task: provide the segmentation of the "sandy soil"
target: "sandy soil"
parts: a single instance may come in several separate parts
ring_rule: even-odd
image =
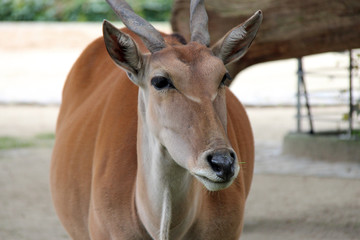
[[[320,176],[324,169],[329,168],[328,164],[322,165],[317,171],[308,173],[306,169],[313,166],[312,162],[305,162],[301,159],[285,158],[280,153],[274,154],[281,146],[282,135],[292,128],[293,109],[287,108],[249,108],[248,112],[252,123],[257,144],[256,171],[252,188],[246,208],[244,233],[242,239],[255,240],[255,239],[298,240],[302,239],[353,240],[358,239],[360,232],[360,174],[351,175],[346,178],[340,178],[332,173],[326,177]],[[69,239],[57,218],[52,206],[48,183],[51,148],[29,148],[25,149],[4,150],[0,151],[0,223],[0,239],[12,240],[51,239]],[[6,116],[6,122],[0,117],[0,136],[8,135],[21,137],[26,136],[32,136],[39,133],[53,131],[58,108],[54,106],[45,107],[33,106],[0,106],[0,112]],[[295,167],[301,163],[303,168],[290,174],[278,170],[290,163]],[[272,162],[281,155],[283,161],[274,162],[279,165],[275,170],[265,162]],[[283,119],[274,123],[273,128],[268,129],[268,119]],[[340,171],[348,171],[342,165],[335,168]]]
[[[360,233],[360,205],[358,200],[360,196],[359,180],[294,176],[284,175],[271,175],[261,174],[255,175],[251,193],[247,203],[244,232],[242,239],[255,240],[263,239],[290,240],[316,239],[339,240],[357,240]],[[23,149],[21,150],[0,152],[0,187],[1,191],[0,200],[1,207],[0,216],[0,239],[9,240],[69,239],[59,222],[52,208],[48,185],[48,172],[51,149]]]
[[[256,144],[256,172],[251,192],[247,203],[243,239],[251,240],[255,239],[298,240],[302,239],[353,240],[360,238],[360,164],[344,165],[334,165],[326,163],[317,163],[281,155],[281,143],[284,135],[295,127],[295,110],[291,108],[247,108],[252,123]],[[26,149],[0,150],[0,240],[69,239],[57,218],[52,207],[48,183],[51,148],[26,148]],[[64,26],[54,24],[46,25],[38,24],[30,26],[26,24],[0,24],[0,53],[6,58],[1,58],[0,71],[12,66],[11,74],[5,76],[8,81],[18,81],[18,86],[26,91],[31,85],[42,86],[50,77],[64,78],[73,60],[57,68],[43,68],[51,65],[51,61],[45,61],[53,53],[65,53],[75,57],[92,38],[101,34],[90,25],[75,24]],[[11,136],[29,138],[37,134],[54,132],[58,106],[34,106],[0,105],[0,136]],[[23,59],[22,67],[5,65],[7,57],[13,61]],[[30,75],[27,82],[19,76],[20,72]],[[6,86],[3,76],[0,72],[0,88]],[[41,77],[31,75],[35,70],[39,72]],[[55,88],[62,88],[59,83]],[[28,63],[35,63],[27,67]],[[49,69],[55,70],[49,73]]]

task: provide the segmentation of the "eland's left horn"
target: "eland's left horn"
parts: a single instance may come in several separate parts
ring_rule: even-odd
[[[159,32],[148,22],[136,14],[130,6],[125,1],[121,0],[106,0],[113,10],[126,26],[128,28],[140,37],[149,51],[152,53],[156,52],[166,47],[165,41]]]

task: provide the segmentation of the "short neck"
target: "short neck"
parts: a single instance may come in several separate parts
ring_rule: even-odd
[[[190,175],[188,171],[179,166],[171,157],[167,151],[157,139],[149,130],[142,116],[139,113],[138,126],[138,138],[137,142],[138,160],[138,165],[136,187],[136,204],[139,216],[145,227],[150,234],[154,239],[169,239],[170,235],[178,236],[182,233],[186,233],[195,219],[198,211],[200,201],[199,186],[194,183],[194,178]]]

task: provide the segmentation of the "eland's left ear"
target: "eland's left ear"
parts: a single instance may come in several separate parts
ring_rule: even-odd
[[[229,31],[226,35],[211,47],[211,49],[215,56],[219,57],[223,61],[225,65],[240,59],[246,53],[255,37],[259,28],[263,18],[262,12],[259,10],[251,17],[248,20]]]

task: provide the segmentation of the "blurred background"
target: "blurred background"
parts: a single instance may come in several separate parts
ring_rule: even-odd
[[[112,21],[117,19],[116,16],[106,2],[101,0],[65,0],[61,1],[51,0],[2,0],[0,4],[0,20],[5,21],[74,21],[86,22],[93,21],[101,21],[105,18]],[[172,0],[153,0],[149,1],[141,0],[137,0],[133,1],[129,1],[129,3],[136,13],[141,16],[150,21],[169,21],[172,7]]]
[[[206,4],[209,16],[209,26],[211,37],[215,41],[234,26],[241,23],[259,9],[264,11],[264,22],[256,39],[248,53],[239,63],[228,67],[234,78],[230,87],[246,108],[253,128],[256,148],[255,174],[252,190],[247,203],[243,239],[360,239],[360,134],[359,130],[360,74],[360,7],[357,0],[341,1],[309,0],[299,1],[255,1],[231,0],[219,2],[208,0]],[[119,27],[123,26],[104,0],[0,0],[0,206],[0,239],[69,239],[58,220],[52,207],[48,184],[48,171],[55,134],[56,119],[61,101],[62,88],[68,72],[79,55],[90,42],[102,35],[102,19],[108,19]],[[129,2],[137,14],[152,22],[157,29],[169,33],[175,30],[188,38],[188,0],[138,0]]]

